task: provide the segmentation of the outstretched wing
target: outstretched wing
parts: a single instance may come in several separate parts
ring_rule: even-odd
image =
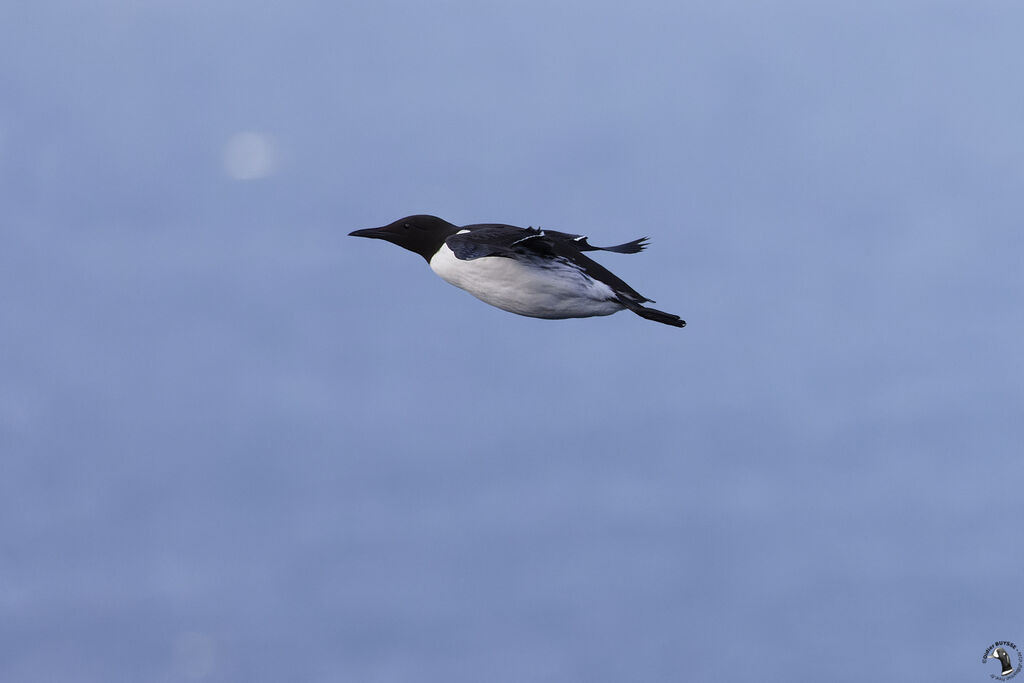
[[[524,248],[547,252],[544,245],[561,244],[571,247],[577,252],[604,251],[626,254],[638,253],[648,246],[649,238],[643,237],[621,244],[608,247],[595,246],[589,243],[587,236],[545,229],[523,228],[502,224],[478,224],[464,227],[466,231],[448,238],[449,248],[456,252],[455,244],[459,245],[466,255],[462,256],[455,252],[460,259],[467,260],[483,256],[500,255],[503,249],[509,249],[519,244],[526,244]]]
[[[573,242],[580,252],[599,250],[627,254],[637,253],[645,249],[649,243],[649,238],[644,237],[625,243],[609,247],[601,247],[592,245],[588,243],[587,236],[572,234],[549,230],[545,230],[545,233],[555,239],[559,239]]]
[[[607,284],[620,299],[626,299],[636,304],[652,301],[639,293],[601,265],[580,252],[598,248],[585,244],[585,240],[567,239],[575,236],[532,228],[522,228],[498,224],[467,225],[465,230],[447,238],[446,243],[459,260],[470,260],[486,257],[502,257],[511,258],[531,255],[543,260],[557,261],[577,269],[591,278]],[[581,241],[586,245],[581,249],[578,245]]]

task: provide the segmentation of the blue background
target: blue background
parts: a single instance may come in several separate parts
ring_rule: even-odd
[[[695,2],[126,2],[5,2],[0,11],[0,671],[3,681],[383,681],[990,680],[982,652],[996,640],[1024,641],[1024,366],[1020,352],[1024,197],[1024,6],[1019,1]],[[489,307],[436,278],[417,255],[345,234],[423,211],[460,224],[493,221],[587,233],[597,245],[651,236],[643,255],[601,254],[602,263],[690,325],[681,331],[629,315],[557,322],[521,318]]]

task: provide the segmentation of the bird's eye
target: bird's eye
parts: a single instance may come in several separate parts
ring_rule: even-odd
[[[411,226],[407,223],[403,224],[403,226],[405,229],[409,229],[410,227]]]

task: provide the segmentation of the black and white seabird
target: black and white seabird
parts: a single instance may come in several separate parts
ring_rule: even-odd
[[[493,306],[523,316],[557,319],[603,316],[627,309],[647,319],[678,327],[686,326],[679,316],[643,306],[652,300],[643,296],[598,263],[585,256],[583,252],[600,250],[626,254],[636,253],[646,248],[647,237],[611,247],[598,247],[588,244],[586,236],[500,224],[476,224],[459,227],[435,216],[414,214],[382,227],[352,231],[349,235],[386,240],[422,256],[441,278]]]

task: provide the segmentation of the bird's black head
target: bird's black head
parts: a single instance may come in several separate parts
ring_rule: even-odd
[[[459,227],[437,217],[429,215],[413,215],[401,219],[382,227],[357,230],[350,233],[350,236],[366,237],[386,240],[421,255],[429,262],[431,257],[438,251],[446,238],[458,232]]]

